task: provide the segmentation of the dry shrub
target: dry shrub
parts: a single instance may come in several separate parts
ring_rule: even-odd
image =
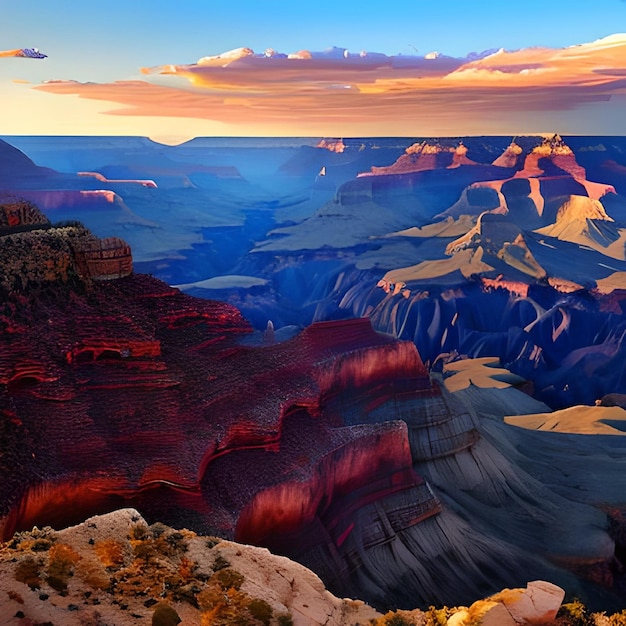
[[[417,621],[414,618],[413,612],[400,610],[398,611],[389,612],[375,621],[375,626],[417,626],[422,624],[423,620]]]
[[[81,557],[69,544],[57,543],[50,548],[49,555],[49,560],[47,570],[47,583],[53,588],[61,593],[66,591],[69,577],[73,574],[74,565],[78,562]]]
[[[111,585],[111,576],[105,571],[104,567],[100,561],[93,558],[83,558],[76,566],[76,573],[93,589],[105,590]]]
[[[619,613],[614,614],[608,617],[608,622],[609,626],[626,626],[626,610],[624,610]]]
[[[27,585],[32,589],[38,589],[41,584],[40,568],[43,566],[42,560],[27,556],[18,564],[15,570],[15,579]]]
[[[593,619],[588,615],[586,606],[579,599],[575,599],[571,602],[562,604],[558,612],[557,616],[559,623],[565,626],[593,626]]]
[[[255,598],[250,601],[248,605],[248,609],[253,617],[259,621],[265,626],[269,626],[273,615],[273,611],[269,603],[264,600],[259,598]]]
[[[239,590],[245,579],[241,573],[231,568],[227,568],[218,571],[211,577],[206,586],[197,596],[198,605],[201,611],[201,626],[229,626],[233,624],[240,626],[255,626],[270,625],[273,613],[271,606],[262,599],[253,598]]]
[[[217,571],[210,580],[215,580],[220,586],[224,590],[232,589],[239,590],[245,579],[241,573],[231,568],[228,568]]]
[[[125,546],[119,541],[111,539],[107,539],[105,540],[96,542],[94,546],[94,550],[103,566],[108,569],[118,569],[124,564],[125,556]]]
[[[224,592],[213,594],[212,599],[214,605],[202,613],[201,620],[201,626],[230,626],[233,624],[240,626],[255,626],[261,623],[254,618],[249,609],[250,599],[247,595],[235,589],[231,588]]]
[[[178,572],[179,576],[184,580],[188,580],[193,578],[194,573],[197,568],[197,564],[187,558],[183,556],[181,560],[179,565]]]

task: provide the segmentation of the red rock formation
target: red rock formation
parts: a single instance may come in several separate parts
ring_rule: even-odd
[[[375,176],[393,174],[403,174],[431,170],[443,167],[457,167],[463,164],[474,164],[466,156],[467,149],[462,146],[455,148],[449,148],[423,141],[423,142],[410,145],[401,156],[391,166],[372,167],[370,172],[361,173],[357,176]]]
[[[461,142],[453,151],[453,158],[452,163],[447,167],[450,169],[454,169],[459,167],[462,165],[476,165],[478,163],[468,158],[467,155],[468,150],[466,146]]]
[[[19,198],[8,198],[0,203],[0,231],[18,230],[20,227],[35,226],[42,228],[50,225],[50,221],[45,216],[37,207],[27,200]]]
[[[521,147],[513,140],[503,153],[492,163],[495,166],[508,168],[512,168],[516,166],[520,155],[523,151]]]
[[[547,138],[528,155],[525,160],[523,169],[515,174],[515,177],[532,177],[544,175],[544,170],[539,163],[541,159],[549,159],[557,167],[566,172],[575,178],[586,179],[586,170],[579,165],[573,152],[563,141],[559,135],[554,135],[553,137]]]
[[[121,198],[114,192],[110,190],[33,190],[28,189],[24,190],[20,190],[19,194],[45,211],[52,211],[59,208],[68,207],[83,207],[87,206],[92,207],[104,206],[116,203],[119,205],[124,206]]]
[[[188,495],[180,498],[195,510],[210,511],[215,526],[229,519],[231,533],[237,518],[225,514],[223,502],[200,496],[206,476],[220,476],[218,459],[255,450],[264,455],[281,450],[293,469],[300,466],[293,451],[299,444],[285,442],[284,425],[297,409],[322,418],[329,448],[320,447],[316,459],[329,458],[342,447],[348,456],[361,454],[362,442],[369,441],[366,457],[376,466],[375,441],[400,442],[407,449],[406,435],[385,435],[370,426],[366,438],[355,426],[334,434],[330,425],[338,416],[323,404],[343,391],[351,394],[380,385],[389,386],[407,369],[405,376],[413,380],[425,377],[425,371],[413,344],[400,343],[374,332],[366,319],[314,326],[292,341],[261,348],[244,348],[233,340],[248,329],[237,311],[228,305],[193,299],[149,277],[132,275],[120,280],[94,283],[84,297],[70,291],[51,303],[14,301],[14,313],[3,320],[12,331],[2,334],[1,369],[3,418],[19,421],[15,444],[26,431],[34,435],[31,458],[23,467],[11,469],[21,487],[2,495],[6,534],[34,523],[46,524],[45,512],[62,498],[83,513],[89,501],[99,510],[123,494],[138,501],[155,503],[145,490],[169,483]],[[259,482],[257,462],[239,477],[244,482],[236,492],[250,496],[281,481],[281,473]],[[410,456],[399,454],[386,474],[410,467]],[[370,478],[355,475],[353,479],[363,487]],[[334,485],[336,477],[323,479]],[[247,504],[245,497],[235,512]],[[319,463],[311,458],[310,469]]]
[[[6,444],[0,466],[5,479],[0,488],[3,536],[37,525],[61,526],[130,503],[160,518],[190,516],[212,532],[273,547],[315,567],[336,588],[349,589],[349,571],[358,561],[359,545],[371,549],[440,512],[442,507],[422,478],[413,471],[412,449],[421,450],[420,435],[410,438],[405,422],[384,422],[366,417],[400,393],[419,388],[427,395],[435,394],[414,344],[375,333],[367,319],[315,324],[290,341],[255,347],[240,346],[235,339],[249,330],[237,310],[225,304],[193,299],[151,277],[132,274],[122,279],[87,283],[83,294],[58,284],[44,301],[11,294],[0,321],[7,330],[0,338],[0,423]]]
[[[132,272],[132,256],[130,246],[120,239],[113,237],[112,238],[100,239],[82,242],[76,247],[76,260],[82,274],[87,277],[98,280],[110,280],[129,276]]]
[[[323,139],[315,146],[318,148],[325,149],[331,152],[339,153],[343,153],[346,147],[342,139]]]
[[[2,244],[0,251],[0,288],[8,292],[15,291],[25,292],[56,282],[66,283],[75,278],[83,281],[116,279],[130,275],[132,271],[132,256],[130,248],[124,241],[118,238],[98,239],[79,223],[53,228],[47,218],[28,200],[12,200],[0,204],[0,236]]]
[[[112,183],[120,183],[142,185],[140,186],[151,188],[158,188],[157,184],[152,179],[110,179],[98,172],[77,172],[77,176],[92,177],[101,182]]]

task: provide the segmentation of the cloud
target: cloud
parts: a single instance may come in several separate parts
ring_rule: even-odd
[[[167,65],[143,69],[144,79],[103,84],[63,81],[44,84],[37,89],[58,94],[73,94],[84,98],[113,102],[109,115],[162,116],[211,120],[245,129],[268,127],[267,135],[277,127],[293,129],[291,133],[330,134],[364,134],[364,129],[371,128],[377,134],[396,134],[404,127],[404,134],[417,134],[410,129],[430,124],[432,128],[458,128],[462,122],[472,127],[489,129],[498,120],[528,119],[530,113],[539,115],[578,110],[626,94],[626,35],[615,35],[598,41],[562,49],[532,48],[509,52],[501,50],[460,59],[448,57],[390,56],[372,53],[351,53],[340,47],[319,53],[305,51],[293,56],[271,52],[256,54],[248,48],[241,48],[184,65]]]
[[[24,48],[20,49],[14,49],[10,50],[0,51],[0,58],[5,57],[23,58],[42,59],[47,58],[47,55],[42,53],[36,48]]]

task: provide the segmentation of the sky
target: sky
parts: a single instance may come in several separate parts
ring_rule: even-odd
[[[266,136],[450,136],[488,134],[626,134],[626,87],[626,36],[603,39],[626,31],[626,4],[625,0],[492,2],[484,0],[394,1],[317,0],[313,2],[245,0],[109,0],[105,2],[66,0],[30,0],[24,3],[0,0],[0,51],[36,47],[49,56],[43,60],[0,56],[0,135],[145,135],[171,144],[195,136],[261,135]],[[261,58],[267,48],[286,54],[304,52],[293,59]],[[209,58],[240,47],[248,50],[233,57]],[[499,49],[506,51],[481,59],[470,54]],[[322,52],[334,46],[339,48],[333,56]],[[578,46],[604,40],[594,46]]]

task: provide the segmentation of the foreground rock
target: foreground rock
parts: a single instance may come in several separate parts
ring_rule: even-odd
[[[256,626],[358,626],[538,626],[579,624],[581,614],[590,626],[620,625],[623,615],[587,614],[584,606],[577,602],[562,605],[565,593],[560,587],[544,581],[532,581],[525,588],[507,589],[467,607],[402,610],[382,615],[360,600],[340,599],[327,591],[319,578],[307,568],[265,549],[196,534],[188,530],[176,530],[159,523],[149,525],[135,509],[122,509],[105,515],[93,517],[78,525],[59,531],[47,528],[16,534],[11,541],[0,545],[0,623],[7,626],[103,626],[107,625]]]
[[[564,599],[564,592],[560,587],[544,581],[533,581],[524,589],[507,589],[485,600],[480,600],[474,603],[467,609],[463,609],[454,614],[448,621],[448,626],[466,626],[470,624],[479,624],[483,626],[516,626],[535,625],[539,626],[553,623]]]
[[[362,601],[340,600],[325,589],[319,578],[308,569],[283,557],[275,556],[265,549],[199,536],[187,530],[177,531],[160,524],[148,525],[135,509],[124,509],[106,515],[93,517],[81,524],[58,532],[47,529],[18,534],[0,550],[0,622],[7,625],[52,624],[65,626],[147,624],[175,624],[178,617],[182,626],[196,624],[260,624],[310,626],[321,624],[345,625],[368,622],[379,615]]]

